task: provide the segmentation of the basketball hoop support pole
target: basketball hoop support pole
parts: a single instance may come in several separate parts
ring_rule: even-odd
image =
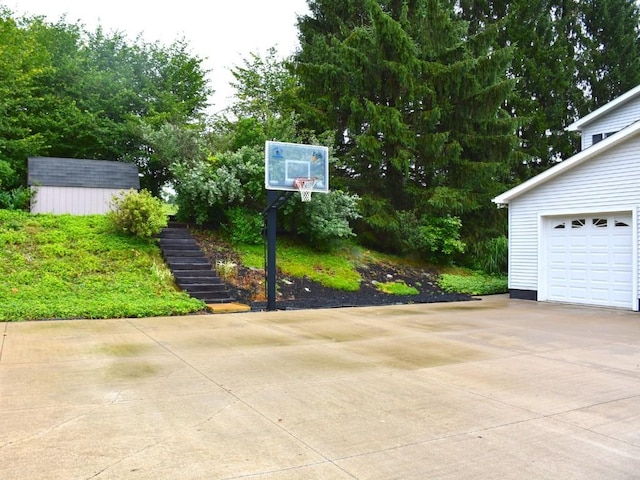
[[[277,208],[276,203],[278,199],[278,192],[269,189],[267,192],[268,203],[267,218],[267,257],[266,261],[267,273],[267,311],[276,311],[276,236],[277,214]]]

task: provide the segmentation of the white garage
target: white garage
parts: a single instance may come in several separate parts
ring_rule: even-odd
[[[493,202],[509,209],[509,290],[512,298],[518,298],[639,310],[638,273],[638,210],[640,206],[640,120],[640,86],[571,125],[568,129],[582,132],[582,151],[539,175],[496,197]]]

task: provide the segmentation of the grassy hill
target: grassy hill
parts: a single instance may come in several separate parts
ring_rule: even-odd
[[[177,289],[155,243],[113,232],[105,216],[33,215],[22,212],[0,210],[0,321],[88,318],[117,318],[178,315],[205,311],[205,305]],[[404,260],[370,251],[353,245],[334,253],[313,251],[308,247],[284,241],[279,243],[278,267],[282,275],[292,278],[305,277],[330,289],[352,292],[360,291],[363,279],[358,269],[382,265],[393,274],[403,269],[406,276],[408,264]],[[249,289],[258,291],[263,288],[264,274],[259,272],[264,262],[263,246],[231,246],[224,242],[218,244],[219,237],[212,232],[201,232],[199,236],[205,249],[225,249],[224,254],[217,250],[215,258],[228,258],[227,265],[244,265],[246,276],[225,279],[230,283],[247,287],[252,280],[256,282]],[[495,278],[462,269],[440,269],[435,274],[440,288],[446,292],[482,295],[506,291],[506,277]],[[422,281],[424,265],[412,272],[418,274],[410,286],[382,279],[376,287],[384,291],[384,287],[402,287],[402,291],[389,291],[390,296],[404,294]],[[216,267],[222,275],[225,266],[224,262]]]
[[[177,290],[155,244],[112,232],[105,216],[33,215],[22,212],[0,210],[0,321],[64,318],[113,318],[186,314],[204,309],[204,304]]]

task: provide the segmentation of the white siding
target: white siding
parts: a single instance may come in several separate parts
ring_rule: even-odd
[[[538,290],[538,245],[541,239],[541,228],[540,215],[562,215],[576,212],[593,213],[636,209],[640,198],[640,136],[635,136],[627,141],[584,163],[512,200],[509,205],[510,258],[509,273],[509,285],[510,289]]]
[[[121,190],[113,189],[98,188],[64,187],[41,186],[36,188],[35,202],[32,199],[31,213],[73,214],[78,215],[103,214],[109,211],[109,204],[113,195],[118,194]]]
[[[612,132],[617,132],[630,125],[640,119],[640,97],[628,102],[616,108],[594,121],[583,126],[581,136],[581,147],[583,150],[589,147],[593,144],[592,140],[592,136],[598,134],[604,134]]]

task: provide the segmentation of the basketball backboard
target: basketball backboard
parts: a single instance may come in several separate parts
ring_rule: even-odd
[[[265,189],[270,190],[297,191],[298,189],[294,184],[297,178],[315,178],[316,182],[313,188],[313,192],[327,193],[329,189],[328,162],[328,147],[281,142],[267,141],[265,147]]]

